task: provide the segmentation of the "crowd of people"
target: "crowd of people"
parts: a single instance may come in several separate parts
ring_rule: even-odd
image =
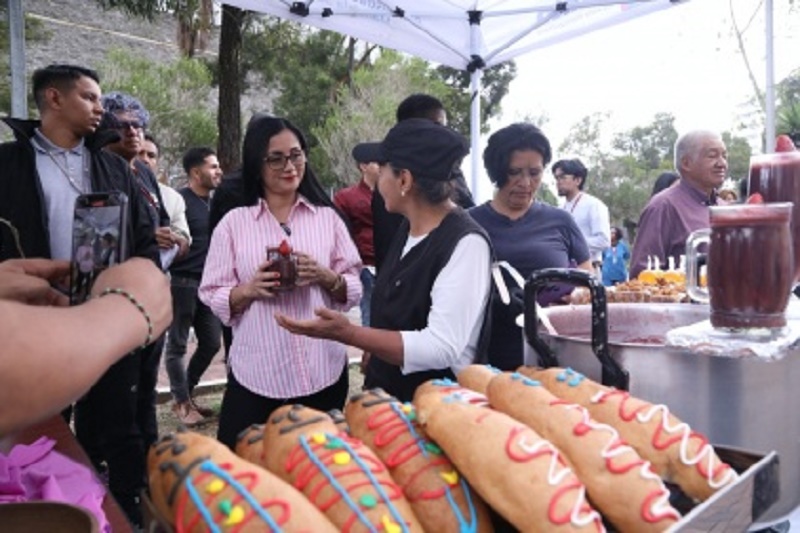
[[[431,95],[412,94],[397,107],[397,121],[382,140],[365,139],[351,150],[357,183],[330,196],[313,171],[305,135],[288,119],[257,113],[247,124],[240,167],[224,177],[213,149],[189,146],[182,159],[187,185],[176,191],[157,179],[160,146],[147,130],[151,116],[134,96],[118,92],[102,93],[96,72],[79,66],[53,65],[36,71],[31,81],[40,120],[5,119],[17,139],[0,146],[0,326],[5,342],[0,364],[0,436],[59,412],[74,423],[76,436],[98,470],[107,470],[109,488],[133,524],[142,523],[139,495],[145,484],[145,453],[157,437],[155,384],[162,351],[178,420],[190,427],[211,415],[192,393],[224,340],[228,378],[219,415],[218,440],[232,448],[240,432],[286,403],[301,403],[321,410],[342,409],[349,389],[346,346],[360,348],[366,388],[379,387],[407,402],[419,384],[431,378],[452,378],[470,362],[488,362],[503,370],[522,365],[523,337],[516,320],[522,309],[519,280],[542,268],[578,268],[610,285],[637,275],[648,258],[682,255],[688,233],[708,225],[708,210],[728,173],[725,146],[719,135],[701,130],[682,134],[675,148],[675,173],[660,176],[641,218],[632,251],[618,226],[612,228],[607,205],[585,190],[589,171],[578,158],[553,160],[551,142],[540,128],[524,122],[505,126],[490,135],[482,160],[495,192],[490,200],[476,206],[459,169],[469,149],[466,139],[448,126],[443,104]],[[114,190],[128,196],[124,255],[132,258],[106,269],[94,279],[89,301],[67,308],[73,256],[72,211],[79,195]],[[555,207],[536,199],[546,173],[551,172],[564,205]],[[541,305],[568,303],[571,288],[556,284],[539,293]],[[501,264],[501,275],[515,297],[505,304],[498,297],[491,270]],[[344,313],[360,305],[361,324],[354,323]],[[190,327],[198,343],[186,362]],[[267,249],[279,249],[279,259],[268,259]]]

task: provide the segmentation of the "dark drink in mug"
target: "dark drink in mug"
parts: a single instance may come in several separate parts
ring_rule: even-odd
[[[795,283],[800,282],[800,152],[783,152],[771,154],[758,155],[751,158],[749,180],[748,179],[749,194],[760,193],[765,202],[792,202],[795,206],[792,215],[791,227],[795,257],[794,263],[795,267],[793,280]]]
[[[283,240],[278,247],[268,247],[266,251],[267,255],[267,259],[273,262],[265,271],[279,273],[279,285],[272,289],[276,291],[284,291],[293,289],[296,285],[297,269],[296,257],[287,241]]]
[[[686,288],[693,299],[710,302],[712,326],[722,328],[778,328],[786,325],[785,312],[794,278],[794,257],[790,224],[793,207],[790,203],[718,206],[710,207],[710,229],[695,231],[687,241],[687,251],[689,280]],[[708,241],[707,278],[707,292],[697,287],[696,277],[691,274],[696,271],[697,246]]]

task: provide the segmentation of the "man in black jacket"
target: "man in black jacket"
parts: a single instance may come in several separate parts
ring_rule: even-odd
[[[119,190],[128,196],[130,210],[127,228],[128,255],[146,257],[158,263],[158,248],[154,235],[155,230],[141,194],[124,159],[101,149],[103,145],[118,138],[114,131],[105,140],[94,135],[103,113],[98,75],[92,70],[72,65],[51,65],[33,73],[33,93],[42,121],[4,120],[14,131],[17,140],[0,145],[0,260],[16,257],[70,258],[74,204],[78,194]],[[111,367],[89,393],[86,399],[95,407],[98,447],[109,468],[109,488],[133,523],[142,523],[138,498],[145,476],[145,446],[137,422],[138,382],[142,350],[137,350]],[[97,335],[112,335],[110,331]]]

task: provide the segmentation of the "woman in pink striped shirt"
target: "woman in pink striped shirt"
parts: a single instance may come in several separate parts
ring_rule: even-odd
[[[306,161],[307,144],[303,134],[287,120],[268,116],[253,121],[248,127],[244,142],[242,176],[246,206],[231,211],[222,220],[213,233],[198,295],[225,324],[233,327],[233,341],[229,358],[228,383],[222,403],[217,439],[233,449],[238,434],[253,423],[263,423],[274,409],[286,403],[299,403],[325,411],[343,407],[348,391],[346,346],[338,342],[295,335],[282,328],[275,322],[274,315],[280,313],[311,318],[315,308],[326,307],[345,311],[358,303],[361,296],[361,260],[346,226]],[[266,249],[278,247],[285,240],[296,256],[297,285],[289,290],[278,290],[280,273],[267,270],[273,262],[266,259]]]

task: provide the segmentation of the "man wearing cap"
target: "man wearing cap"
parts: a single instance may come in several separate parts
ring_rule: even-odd
[[[365,387],[380,387],[402,401],[410,401],[420,383],[436,378],[452,378],[467,365],[483,359],[485,354],[492,251],[487,234],[466,212],[453,203],[452,173],[469,150],[465,139],[453,130],[427,119],[408,119],[394,126],[380,145],[382,165],[377,186],[389,212],[401,214],[404,218],[390,246],[373,288],[371,326],[356,326],[343,315],[328,309],[318,309],[316,319],[300,320],[281,314],[275,314],[279,324],[294,333],[335,340],[361,349],[371,354],[366,365]]]
[[[342,212],[349,222],[352,235],[362,260],[364,266],[361,272],[361,281],[364,288],[360,305],[362,325],[370,325],[370,302],[375,276],[375,257],[373,239],[373,222],[371,206],[372,197],[380,171],[380,143],[360,143],[353,148],[352,155],[357,163],[361,176],[360,181],[355,185],[343,189],[337,192],[334,197],[334,203]]]

